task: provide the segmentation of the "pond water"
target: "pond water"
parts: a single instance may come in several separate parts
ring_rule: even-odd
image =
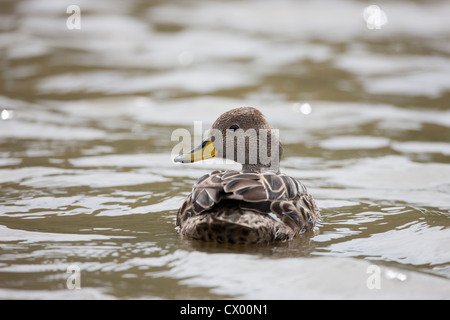
[[[72,1],[61,0],[3,1],[0,10],[1,77],[0,82],[0,299],[234,299],[389,298],[450,299],[450,3],[443,1],[380,1],[382,24],[371,26],[363,13],[370,3],[359,1],[120,1],[75,1],[81,11],[79,29],[71,29],[75,11],[65,12]],[[242,106],[259,107],[273,127],[278,128],[285,149],[280,169],[303,182],[316,199],[323,217],[315,232],[286,243],[247,246],[206,243],[179,239],[175,229],[176,212],[198,177],[217,168],[239,168],[233,164],[221,165],[213,161],[184,165],[172,163],[174,146],[179,142],[171,136],[176,129],[188,129],[196,139],[223,111]],[[78,283],[82,289],[70,289]]]

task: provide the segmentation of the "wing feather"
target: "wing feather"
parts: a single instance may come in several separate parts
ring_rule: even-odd
[[[240,221],[250,213],[261,216],[257,221],[271,220],[274,227],[275,239],[287,239],[313,227],[319,218],[319,211],[313,199],[307,191],[305,186],[295,179],[284,174],[271,172],[259,173],[245,173],[234,171],[216,171],[200,177],[194,186],[191,194],[184,202],[177,215],[177,225],[182,230],[188,219],[197,215],[196,221],[226,221],[231,218],[229,222],[236,225],[236,221]],[[211,219],[204,219],[200,217],[210,215]]]

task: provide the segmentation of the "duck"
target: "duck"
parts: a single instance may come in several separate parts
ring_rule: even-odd
[[[183,202],[177,213],[176,226],[179,234],[185,239],[224,243],[250,244],[289,241],[303,233],[314,229],[320,218],[320,211],[314,199],[301,182],[286,174],[280,172],[280,162],[283,150],[279,137],[279,130],[271,127],[264,116],[258,109],[251,107],[243,107],[230,110],[219,116],[201,144],[190,151],[175,157],[174,162],[183,163],[191,163],[215,157],[232,160],[242,165],[242,170],[217,170],[202,176],[194,184],[191,192]]]

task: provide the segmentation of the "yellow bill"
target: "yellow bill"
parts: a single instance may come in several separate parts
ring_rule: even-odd
[[[189,152],[175,157],[174,161],[177,162],[186,163],[190,163],[211,158],[215,156],[216,155],[216,151],[214,148],[213,143],[211,139],[206,139],[208,140],[205,140],[198,146]]]

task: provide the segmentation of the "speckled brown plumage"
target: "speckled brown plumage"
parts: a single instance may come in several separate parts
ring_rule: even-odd
[[[284,174],[272,172],[256,173],[245,173],[233,171],[217,171],[200,178],[194,186],[192,192],[184,202],[178,213],[177,222],[181,235],[189,238],[210,241],[237,243],[253,243],[290,240],[300,233],[313,228],[319,217],[319,211],[313,199],[304,186],[296,180]]]

